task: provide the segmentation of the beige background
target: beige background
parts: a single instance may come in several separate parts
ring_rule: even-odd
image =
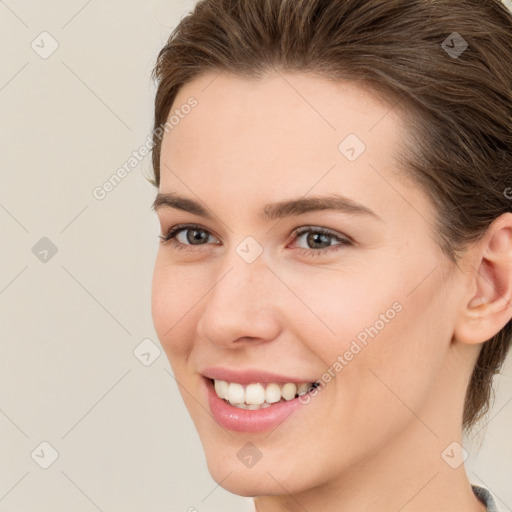
[[[224,512],[252,510],[251,500],[226,493],[209,476],[199,439],[183,405],[164,354],[160,353],[150,314],[150,285],[159,232],[157,218],[149,208],[155,192],[143,177],[150,175],[150,156],[146,158],[100,201],[92,194],[143,145],[151,130],[153,89],[149,76],[157,53],[173,27],[193,5],[192,0],[66,1],[0,0],[0,99],[1,153],[0,224],[1,239],[0,298],[0,510],[4,512],[175,511]],[[470,455],[467,465],[471,481],[489,486],[505,511],[512,510],[512,377],[510,361],[500,380],[496,402],[485,427],[475,440],[465,442]],[[487,435],[479,450],[483,431]]]

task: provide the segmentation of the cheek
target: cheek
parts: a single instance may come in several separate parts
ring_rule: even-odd
[[[338,382],[338,389],[344,400],[350,402],[350,407],[361,412],[354,425],[355,435],[368,429],[374,429],[391,432],[399,429],[411,416],[408,407],[415,411],[420,411],[435,392],[436,386],[451,337],[450,311],[442,287],[437,275],[429,284],[425,283],[411,294],[398,292],[387,299],[397,299],[402,309],[382,329],[378,330],[379,324],[373,320],[372,337],[368,324],[363,332],[368,333],[367,343],[362,349],[344,369]],[[377,315],[383,312],[378,308],[372,309]],[[379,418],[378,425],[374,419]]]
[[[312,267],[293,274],[289,272],[284,278],[294,293],[288,304],[287,317],[295,316],[288,321],[287,326],[295,326],[300,324],[302,328],[295,331],[326,364],[333,364],[338,355],[342,355],[353,347],[354,353],[358,349],[351,344],[355,340],[363,349],[372,339],[381,337],[402,313],[403,307],[400,302],[401,290],[397,283],[385,282],[379,277],[378,268],[367,268],[361,265],[347,265],[345,269],[320,269]]]
[[[387,264],[371,266],[381,272],[360,270],[356,273],[338,273],[337,279],[331,271],[329,280],[315,276],[315,287],[306,287],[297,280],[295,284],[303,300],[321,318],[322,324],[310,314],[309,328],[300,335],[325,365],[325,380],[335,384],[326,384],[333,387],[342,417],[334,419],[332,424],[346,424],[346,410],[358,411],[357,419],[351,422],[356,434],[375,424],[375,417],[389,418],[389,427],[393,429],[394,417],[398,423],[410,414],[400,399],[414,409],[420,407],[432,389],[441,369],[452,334],[452,322],[448,289],[444,288],[440,269],[423,279],[436,265],[426,264],[420,268],[412,263],[393,266],[391,261]],[[335,332],[330,334],[322,323],[326,324]]]
[[[192,332],[187,337],[187,329],[194,320],[194,307],[200,300],[198,293],[194,293],[195,287],[191,285],[191,280],[187,278],[187,273],[178,267],[166,264],[163,257],[158,255],[153,274],[151,301],[151,310],[154,327],[160,341],[169,358],[174,357],[181,357],[190,351],[190,340],[192,340]]]

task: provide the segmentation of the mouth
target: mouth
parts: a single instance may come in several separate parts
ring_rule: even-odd
[[[307,382],[297,383],[293,382],[281,383],[274,382],[268,383],[255,383],[243,384],[216,379],[208,379],[212,382],[217,397],[229,404],[240,409],[251,410],[255,410],[267,408],[277,403],[290,401],[303,395],[318,387],[319,384],[315,382],[311,383]]]
[[[317,382],[302,382],[296,379],[282,378],[275,375],[249,372],[239,373],[223,370],[218,371],[214,370],[202,373],[203,381],[211,415],[218,425],[227,430],[248,433],[257,433],[276,429],[282,423],[297,411],[303,409],[305,405],[317,400],[311,392],[321,384]]]

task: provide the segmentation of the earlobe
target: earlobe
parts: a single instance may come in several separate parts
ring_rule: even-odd
[[[455,328],[454,339],[469,344],[477,344],[482,343],[490,339],[502,329],[512,319],[512,213],[506,213],[494,221],[481,241],[472,249],[468,250],[468,256],[474,262],[469,265],[471,282],[467,289],[472,290],[471,295],[464,302]]]

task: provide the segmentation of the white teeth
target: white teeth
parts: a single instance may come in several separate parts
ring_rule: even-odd
[[[253,405],[262,405],[265,401],[265,389],[259,382],[254,384],[249,384],[245,391],[245,403]]]
[[[297,388],[296,384],[292,383],[288,383],[284,384],[282,389],[281,392],[282,396],[288,401],[293,399],[295,396],[297,389]]]
[[[274,403],[279,402],[281,398],[281,390],[278,384],[274,383],[271,383],[267,385],[265,392],[265,401],[271,404]]]
[[[226,399],[228,395],[228,383],[225,381],[219,380],[215,380],[214,384],[215,386],[215,390],[217,394],[220,398]]]
[[[241,403],[245,402],[245,393],[244,389],[242,385],[237,383],[229,383],[227,392],[226,397],[231,404],[237,403]]]
[[[300,396],[308,392],[313,385],[309,383],[302,383],[298,384],[292,383],[286,383],[281,385],[277,383],[269,383],[266,386],[260,383],[252,383],[244,386],[238,383],[230,383],[220,380],[214,380],[214,388],[218,397],[227,400],[232,405],[239,408],[244,409],[254,410],[268,407],[272,404],[284,400],[288,401],[294,399],[296,395]]]
[[[260,405],[254,404],[236,403],[231,405],[235,406],[235,407],[247,410],[254,410],[262,408],[266,408],[271,406],[271,404],[266,402]]]

